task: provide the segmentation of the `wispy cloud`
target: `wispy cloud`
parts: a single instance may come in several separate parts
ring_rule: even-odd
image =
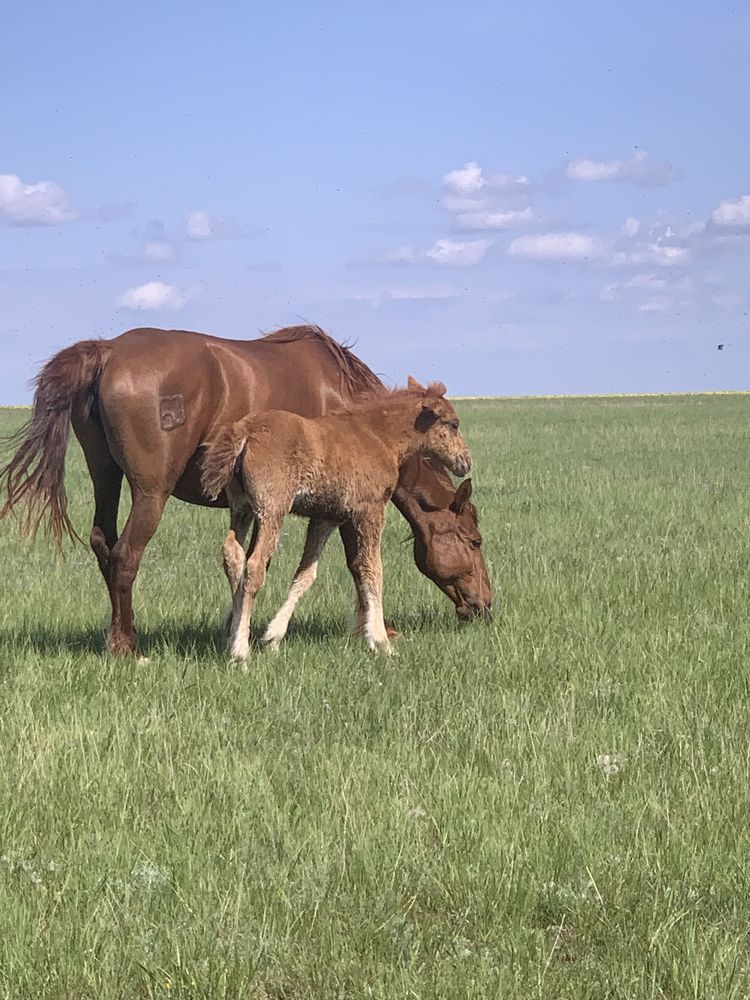
[[[689,264],[691,260],[691,252],[689,247],[667,243],[662,240],[658,239],[653,241],[642,243],[632,249],[615,251],[610,260],[611,265],[617,267],[643,266],[654,265],[667,268],[676,267],[683,267]]]
[[[487,251],[493,244],[493,240],[485,238],[473,240],[460,241],[449,238],[437,240],[432,248],[423,255],[441,265],[455,267],[465,267],[474,266],[481,262]]]
[[[455,223],[458,229],[479,230],[506,230],[519,228],[534,220],[535,214],[531,207],[517,210],[496,210],[461,212],[456,215]]]
[[[585,157],[576,159],[568,163],[564,175],[570,180],[580,182],[597,182],[609,180],[627,181],[646,186],[667,184],[677,178],[677,171],[671,163],[654,161],[646,151],[638,150],[631,158],[611,161],[601,161]]]
[[[186,218],[184,227],[185,237],[191,241],[222,240],[245,238],[248,234],[239,225],[230,219],[216,217],[203,210],[196,210],[190,212]]]
[[[389,301],[397,302],[404,301],[436,301],[452,299],[461,295],[461,291],[449,285],[438,284],[436,285],[414,286],[397,286],[374,291],[353,292],[345,297],[351,300],[368,302],[376,308]]]
[[[604,251],[598,240],[584,233],[572,231],[523,236],[512,241],[508,249],[509,256],[550,261],[582,261],[599,259]]]
[[[441,200],[442,207],[454,214],[454,224],[458,230],[504,230],[523,227],[535,219],[535,214],[530,204],[532,190],[528,178],[522,175],[504,174],[487,174],[476,161],[469,161],[462,167],[449,172],[442,179],[443,194]]]
[[[53,226],[76,219],[76,214],[70,204],[67,192],[59,185],[53,181],[45,180],[30,184],[23,182],[19,176],[14,174],[0,175],[0,213],[10,224],[20,226],[46,225]]]

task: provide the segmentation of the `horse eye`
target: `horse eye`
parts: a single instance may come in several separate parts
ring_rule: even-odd
[[[471,544],[472,548],[476,549],[480,549],[482,544],[482,543],[481,539],[472,539]]]
[[[449,427],[455,432],[457,432],[459,428],[459,422],[460,421],[456,420],[449,423]]]

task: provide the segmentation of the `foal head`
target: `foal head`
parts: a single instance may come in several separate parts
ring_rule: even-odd
[[[408,389],[418,394],[415,428],[424,438],[421,450],[441,462],[454,474],[461,477],[466,476],[471,468],[471,457],[465,441],[459,430],[459,420],[453,405],[443,397],[446,389],[442,383],[433,383],[426,389],[410,376],[408,380]]]

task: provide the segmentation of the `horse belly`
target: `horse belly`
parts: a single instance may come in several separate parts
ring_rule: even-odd
[[[303,487],[296,492],[291,511],[296,515],[308,518],[324,516],[336,520],[344,520],[349,514],[349,505],[343,492],[330,487],[318,488]]]

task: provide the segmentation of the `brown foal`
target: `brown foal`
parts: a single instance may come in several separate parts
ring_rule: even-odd
[[[209,497],[226,491],[234,524],[241,509],[249,507],[257,525],[247,557],[232,527],[222,548],[225,571],[232,591],[232,612],[228,651],[236,662],[245,663],[249,646],[249,631],[254,601],[265,580],[267,566],[276,548],[285,516],[290,512],[310,518],[304,550],[287,600],[266,629],[264,640],[275,649],[285,635],[295,606],[314,582],[320,555],[333,530],[339,527],[357,594],[356,631],[361,631],[371,649],[391,652],[383,618],[380,544],[387,504],[396,487],[403,462],[417,454],[435,458],[460,477],[470,471],[471,459],[453,405],[444,398],[445,386],[437,382],[425,388],[410,378],[407,389],[392,391],[351,410],[311,419],[283,411],[270,411],[258,417],[248,417],[221,429],[204,450],[202,486]]]

